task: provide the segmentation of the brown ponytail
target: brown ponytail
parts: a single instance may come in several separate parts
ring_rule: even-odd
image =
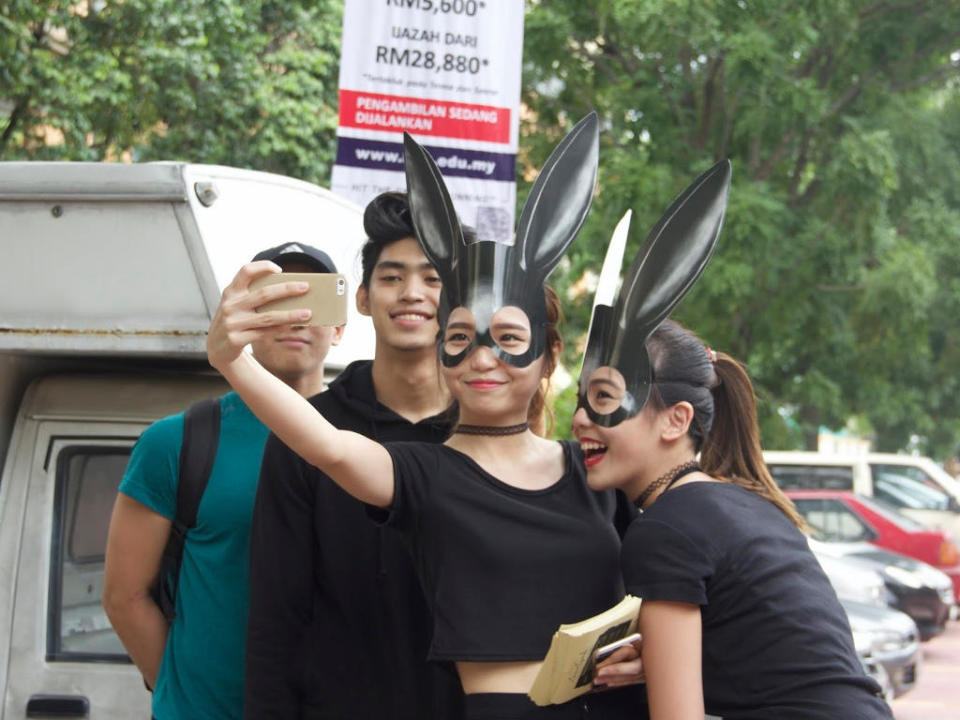
[[[651,335],[648,346],[653,366],[653,382],[649,401],[656,407],[668,407],[682,401],[690,403],[694,410],[694,417],[689,430],[695,449],[700,452],[700,464],[704,472],[718,479],[735,484],[757,493],[775,505],[800,529],[806,531],[806,523],[791,501],[775,483],[762,457],[753,386],[744,368],[731,356],[718,352],[714,356],[694,334],[673,321],[667,320]]]
[[[703,443],[700,458],[701,467],[708,474],[757,493],[773,503],[802,530],[806,530],[806,523],[791,501],[775,483],[763,459],[757,420],[755,397],[751,381],[741,364],[725,353],[717,352],[714,368],[719,384],[713,388],[714,412],[712,428]]]
[[[559,331],[559,325],[562,321],[562,310],[560,300],[555,290],[550,285],[545,283],[544,288],[547,324],[546,341],[546,349],[543,355],[544,361],[542,370],[543,376],[540,386],[531,401],[528,411],[528,421],[533,432],[542,437],[548,437],[553,431],[555,420],[551,405],[546,402],[550,389],[550,380],[557,366],[563,345],[562,338]]]

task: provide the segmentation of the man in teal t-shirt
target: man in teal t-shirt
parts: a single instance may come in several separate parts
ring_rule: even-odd
[[[176,512],[179,456],[184,422],[183,413],[159,420],[145,431],[133,449],[112,516],[106,555],[104,605],[116,632],[153,691],[152,712],[156,720],[241,720],[243,713],[243,670],[249,597],[249,534],[263,449],[269,432],[235,393],[220,398],[221,426],[217,455],[197,513],[197,525],[187,533],[175,606],[176,618],[169,626],[149,594]],[[343,327],[284,326],[252,344],[253,353],[263,366],[306,398],[323,390],[323,363],[330,346],[339,342]],[[286,272],[337,272],[332,261],[324,252],[302,244],[290,243],[258,253],[254,260],[272,260]],[[228,302],[229,287],[222,302]]]

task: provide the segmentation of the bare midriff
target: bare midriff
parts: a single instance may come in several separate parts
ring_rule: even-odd
[[[459,661],[456,665],[465,694],[482,693],[528,693],[539,671],[543,661],[497,662],[473,662]]]

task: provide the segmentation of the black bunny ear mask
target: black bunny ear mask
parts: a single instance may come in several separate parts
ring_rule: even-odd
[[[651,230],[635,258],[612,305],[599,301],[594,307],[580,380],[578,405],[584,408],[592,421],[602,426],[611,427],[639,413],[648,399],[652,377],[651,365],[646,343],[650,336],[702,274],[717,244],[725,215],[732,171],[729,160],[723,160],[701,175],[675,200]],[[617,242],[612,242],[613,253],[604,264],[604,276],[608,275],[608,262],[620,265],[616,253]]]
[[[441,348],[441,360],[446,367],[456,366],[478,345],[488,346],[501,361],[524,368],[545,352],[547,320],[543,284],[576,236],[589,212],[597,176],[599,123],[596,113],[589,113],[570,132],[548,158],[533,187],[519,219],[514,246],[490,241],[467,243],[442,177],[431,155],[408,134],[404,134],[405,168],[412,221],[422,248],[443,282],[438,318],[444,338]],[[527,332],[503,333],[497,325],[528,325]],[[456,330],[448,334],[450,315],[456,310]],[[506,307],[522,310],[522,323],[515,311],[503,312]]]

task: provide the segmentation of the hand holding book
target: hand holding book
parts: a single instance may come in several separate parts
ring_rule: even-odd
[[[538,705],[560,704],[592,690],[595,665],[595,653],[600,648],[628,636],[636,630],[641,599],[628,595],[617,605],[601,614],[577,623],[561,625],[554,635],[543,665],[529,693],[531,700]]]
[[[633,659],[639,654],[639,650],[634,650],[634,644],[643,639],[640,633],[634,633],[600,648],[594,653],[594,663],[598,667],[602,664],[607,664],[618,660]],[[620,653],[617,658],[613,657],[617,650],[630,647],[633,653]]]
[[[641,657],[642,637],[639,633],[635,633],[619,641],[597,651],[595,660],[596,668],[594,683],[595,689],[609,689],[646,682]],[[604,656],[601,655],[608,647],[611,651]]]

